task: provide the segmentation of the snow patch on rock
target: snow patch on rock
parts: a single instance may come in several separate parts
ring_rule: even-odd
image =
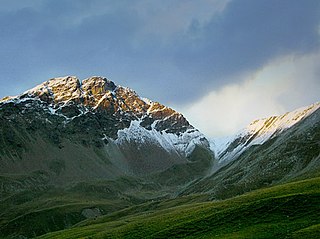
[[[118,131],[118,137],[114,142],[121,145],[131,141],[143,143],[151,143],[160,146],[168,152],[175,152],[182,156],[186,157],[190,155],[193,151],[197,144],[205,147],[209,147],[209,144],[204,135],[195,129],[190,129],[183,133],[178,134],[168,133],[164,131],[157,131],[154,126],[156,124],[153,124],[151,130],[146,129],[140,125],[141,120],[135,120],[131,122],[130,127]]]

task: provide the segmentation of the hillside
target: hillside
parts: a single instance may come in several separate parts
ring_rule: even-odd
[[[255,191],[244,195],[227,200],[198,203],[189,203],[190,199],[197,200],[197,198],[186,197],[183,203],[178,199],[154,202],[123,210],[100,218],[96,220],[90,220],[77,225],[70,229],[45,235],[38,238],[122,238],[314,238],[319,235],[320,215],[320,190],[319,186],[320,178],[310,179]]]

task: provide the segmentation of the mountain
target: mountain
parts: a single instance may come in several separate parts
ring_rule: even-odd
[[[64,184],[91,179],[112,179],[122,176],[144,176],[168,170],[173,167],[188,167],[188,165],[203,164],[207,167],[213,159],[210,155],[209,143],[205,136],[196,129],[179,113],[159,103],[142,98],[133,90],[117,85],[103,77],[93,77],[80,81],[75,77],[69,76],[49,80],[18,96],[4,98],[0,104],[1,137],[0,158],[2,165],[0,173],[29,175],[35,173],[39,176],[39,180],[51,184]],[[197,160],[194,155],[195,150],[206,151],[209,156],[204,160]],[[24,187],[28,180],[24,180],[18,187]],[[207,169],[203,168],[201,174]]]
[[[215,160],[206,137],[189,123],[182,114],[157,102],[142,98],[133,90],[118,85],[103,77],[91,77],[82,81],[72,76],[51,79],[17,96],[3,98],[0,102],[0,219],[0,235],[16,238],[32,237],[52,231],[67,228],[83,220],[105,214],[154,199],[169,198],[176,194],[177,188],[185,187],[191,181],[206,175]]]
[[[320,102],[313,104],[309,106],[300,108],[291,112],[288,112],[282,115],[278,116],[273,116],[266,118],[255,120],[249,124],[249,125],[234,136],[228,137],[221,141],[216,145],[212,145],[215,150],[216,154],[220,161],[228,161],[236,158],[240,155],[247,149],[255,145],[260,145],[278,136],[286,130],[298,123],[302,120],[306,118],[314,112],[320,108]]]
[[[282,115],[255,121],[235,135],[223,141],[209,140],[198,130],[192,126],[182,114],[160,103],[140,97],[134,90],[120,86],[103,77],[93,77],[80,81],[77,77],[68,76],[51,79],[17,96],[3,98],[0,102],[0,238],[90,238],[167,238],[184,237],[197,238],[201,236],[211,238],[249,238],[256,234],[263,238],[297,238],[317,234],[320,223],[318,213],[320,166],[320,102]]]
[[[216,156],[219,161],[213,168],[211,173],[205,177],[196,181],[186,189],[182,194],[198,193],[210,193],[213,198],[229,198],[253,190],[260,188],[267,187],[300,179],[312,178],[320,175],[320,103],[316,103],[309,106],[301,108],[283,115],[271,117],[254,121],[248,126],[233,137],[230,137],[223,146],[215,152]]]

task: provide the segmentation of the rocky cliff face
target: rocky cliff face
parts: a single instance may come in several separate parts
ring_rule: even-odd
[[[0,173],[28,174],[40,171],[42,179],[61,183],[99,178],[114,178],[124,175],[149,175],[167,170],[174,166],[180,167],[197,164],[203,165],[202,169],[190,178],[205,173],[213,158],[195,160],[193,152],[198,147],[210,153],[208,140],[185,119],[183,115],[159,103],[144,99],[131,89],[119,86],[103,77],[93,77],[80,81],[75,77],[69,76],[49,80],[18,96],[5,98],[0,101],[1,140],[0,153],[1,166]]]

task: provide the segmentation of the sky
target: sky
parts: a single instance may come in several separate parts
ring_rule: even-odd
[[[35,0],[31,1],[19,0],[0,0],[0,97],[19,94],[50,78],[75,74],[80,80],[92,76],[104,76],[118,84],[132,88],[142,96],[162,103],[182,112],[193,125],[210,137],[218,137],[233,134],[255,119],[280,114],[319,101],[320,83],[320,0],[138,0]]]

